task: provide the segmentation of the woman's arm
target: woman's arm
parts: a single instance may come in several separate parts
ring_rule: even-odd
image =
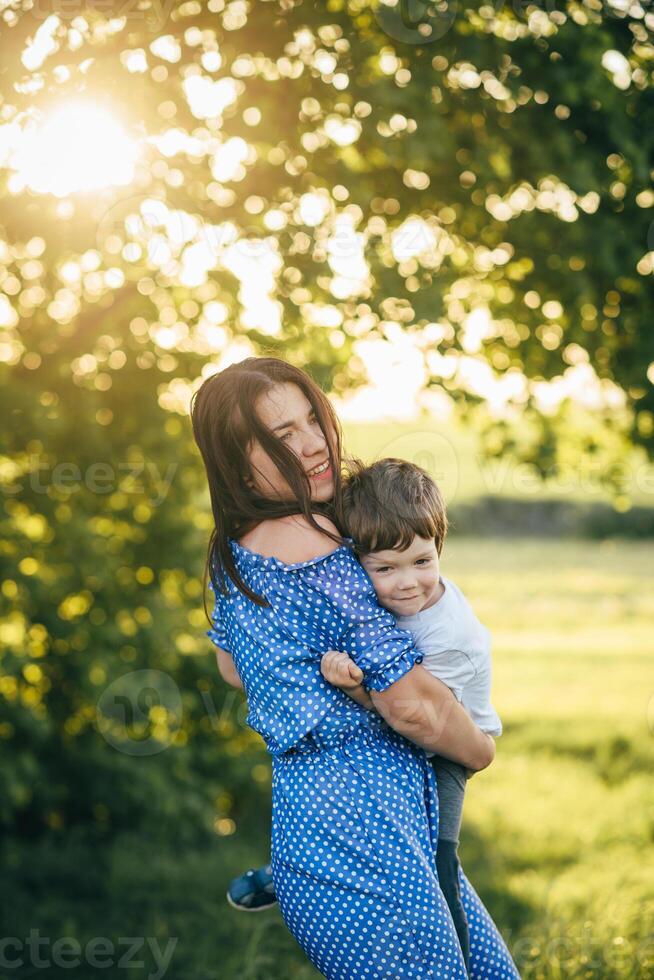
[[[241,689],[245,688],[234,665],[233,660],[230,654],[222,648],[216,647],[218,669],[224,681],[232,686]]]
[[[426,750],[438,753],[474,771],[482,770],[492,763],[495,755],[495,744],[492,738],[481,731],[474,723],[465,710],[457,701],[449,688],[420,665],[414,665],[409,671],[383,691],[371,691],[370,695],[376,709],[391,727]]]
[[[492,739],[480,732],[446,686],[421,667],[417,665],[383,692],[367,692],[362,683],[363,673],[349,656],[341,652],[329,651],[321,659],[321,672],[328,682],[341,689],[360,704],[371,710],[377,710],[393,728],[429,751],[436,751],[476,771],[489,765],[494,756],[495,744]],[[425,684],[422,693],[412,689],[423,680],[422,673],[436,681],[436,686]],[[438,737],[437,744],[430,741],[434,734]],[[486,742],[479,739],[477,735],[482,735]],[[477,766],[472,764],[473,756]]]

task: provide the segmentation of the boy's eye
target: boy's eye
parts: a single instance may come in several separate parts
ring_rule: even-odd
[[[424,558],[416,560],[416,564],[418,565],[425,564],[429,563],[432,560],[428,558]]]
[[[287,432],[280,437],[282,442],[286,442],[287,441],[291,438],[292,434],[293,433]]]
[[[385,572],[390,570],[390,566],[381,566],[376,569],[377,572]]]

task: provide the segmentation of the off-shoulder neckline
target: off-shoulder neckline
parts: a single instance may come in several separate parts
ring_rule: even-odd
[[[345,551],[351,552],[352,539],[346,538],[344,540],[350,543],[345,543],[337,547],[330,552],[303,561],[291,563],[284,562],[280,559],[273,556],[265,556],[246,547],[233,538],[229,538],[230,544],[235,551],[250,561],[259,563],[265,565],[273,565],[284,570],[292,570],[310,566],[327,560]]]

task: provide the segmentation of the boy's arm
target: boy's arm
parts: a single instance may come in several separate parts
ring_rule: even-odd
[[[369,694],[363,686],[364,685],[359,685],[354,688],[346,688],[344,689],[347,694],[361,705],[369,710],[376,711],[374,704]]]
[[[376,710],[371,697],[361,683],[363,676],[363,672],[346,653],[335,651],[329,651],[321,658],[321,673],[328,682],[342,690],[358,703],[370,710]]]

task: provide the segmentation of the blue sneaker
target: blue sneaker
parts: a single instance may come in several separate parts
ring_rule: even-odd
[[[258,869],[250,869],[244,874],[231,881],[226,894],[227,901],[234,908],[240,911],[249,912],[263,911],[277,904],[272,877],[271,866],[268,865]]]

